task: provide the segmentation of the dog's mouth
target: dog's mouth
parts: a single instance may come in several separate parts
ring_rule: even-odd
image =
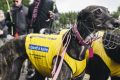
[[[105,32],[105,34],[103,38],[103,41],[105,45],[105,48],[110,49],[114,49],[118,46],[120,45],[120,29],[116,28],[116,29]]]
[[[114,28],[112,24],[110,24],[106,27],[107,26],[103,27],[101,24],[96,26],[99,27],[98,30],[114,30],[115,28],[115,26]]]
[[[112,19],[107,20],[103,22],[102,21],[97,23],[96,24],[98,29],[101,30],[114,30],[116,28],[120,27],[120,22],[118,20],[114,19],[110,18]]]

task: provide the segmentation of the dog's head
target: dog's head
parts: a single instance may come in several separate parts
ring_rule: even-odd
[[[119,63],[120,63],[120,50],[119,52],[120,48],[120,29],[116,29],[114,30],[106,31],[103,37],[103,42],[107,55],[113,60]]]
[[[86,29],[89,29],[92,33],[95,29],[97,31],[98,30],[113,29],[114,29],[116,24],[117,24],[116,19],[113,18],[110,14],[107,8],[102,6],[101,6],[91,5],[93,6],[89,6],[87,7],[81,11],[80,12],[78,15],[78,19],[77,20],[78,24],[84,26],[82,27],[86,27]]]

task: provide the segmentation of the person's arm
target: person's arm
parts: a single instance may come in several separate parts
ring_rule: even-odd
[[[56,5],[55,2],[52,1],[51,4],[52,2],[51,6],[51,10],[49,12],[49,18],[47,21],[51,20],[50,19],[55,20],[59,19],[59,13]]]
[[[60,15],[58,11],[56,4],[55,6],[54,12],[55,14],[54,18],[55,20],[59,19],[59,15]]]

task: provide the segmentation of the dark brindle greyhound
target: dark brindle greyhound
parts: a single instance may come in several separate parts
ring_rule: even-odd
[[[32,34],[24,36],[21,36],[8,42],[3,46],[0,49],[0,54],[2,57],[2,61],[1,62],[4,67],[3,68],[4,72],[2,72],[2,80],[17,80],[19,79],[22,63],[23,63],[25,59],[29,59],[33,65],[39,73],[41,78],[40,80],[44,80],[45,77],[52,77],[51,74],[52,68],[53,70],[53,65],[55,65],[56,57],[57,53],[59,50],[58,48],[60,48],[60,52],[66,48],[61,48],[59,44],[63,44],[63,46],[66,45],[66,41],[71,37],[70,41],[66,50],[66,52],[62,66],[59,74],[57,80],[62,80],[77,79],[78,76],[82,77],[84,73],[86,65],[85,53],[87,48],[89,48],[92,41],[90,41],[96,38],[94,37],[89,36],[89,34],[93,33],[93,36],[96,31],[100,30],[113,29],[114,23],[115,23],[115,19],[112,18],[109,12],[106,7],[100,6],[89,6],[81,11],[78,15],[77,21],[77,25],[73,27],[73,28],[69,30],[64,34],[56,35],[54,35]],[[60,55],[59,54],[58,60],[58,64],[61,59]],[[62,40],[65,35],[64,41],[63,39],[63,43]],[[51,49],[51,45],[55,47],[53,47]],[[41,61],[45,59],[47,61]],[[48,52],[51,51],[51,53]],[[53,56],[52,57],[52,58],[49,57]],[[32,42],[35,41],[37,42]],[[44,42],[47,41],[49,42]],[[57,51],[55,50],[58,49]],[[45,56],[48,55],[50,56]],[[55,44],[54,42],[55,40]],[[30,45],[29,43],[30,41]]]
[[[86,70],[87,73],[90,74],[90,80],[107,80],[108,77],[112,79],[110,80],[120,80],[120,50],[119,52],[120,48],[120,29],[117,29],[113,31],[102,32],[102,35],[104,37],[100,39],[95,41],[93,44],[94,53],[94,57],[90,59],[89,58],[88,64]]]

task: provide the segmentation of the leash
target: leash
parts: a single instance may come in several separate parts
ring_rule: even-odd
[[[35,23],[36,18],[38,13],[39,5],[41,2],[41,0],[36,0],[34,3],[35,6],[33,10],[32,17],[30,25],[31,28],[33,24],[34,21]]]
[[[30,24],[30,26],[31,28],[33,24],[36,20],[38,13],[39,6],[41,2],[41,0],[37,0],[34,2],[35,6],[33,10],[32,17]],[[53,0],[53,6],[52,11],[56,10],[55,9],[55,0]],[[52,26],[52,22],[51,19],[46,20],[47,22],[50,21],[49,27]],[[51,29],[51,28],[50,27],[50,29]]]
[[[56,61],[54,67],[53,66],[52,76],[53,76],[52,80],[56,80],[60,72],[62,66],[63,60],[66,52],[66,48],[67,49],[71,39],[71,37],[70,33],[68,33],[67,40],[63,48],[62,49],[61,59],[59,64],[57,69],[57,65],[59,53],[57,55]],[[64,40],[67,33],[66,33],[63,39]],[[60,52],[60,51],[59,50],[59,52]]]
[[[52,75],[54,75],[56,70],[57,65],[56,67],[57,64],[60,51],[60,50],[62,46],[62,44],[61,44],[59,49],[57,53],[56,62],[55,60],[55,65],[54,68],[53,66]],[[62,43],[65,38],[67,34],[66,32],[65,35],[63,36]]]

